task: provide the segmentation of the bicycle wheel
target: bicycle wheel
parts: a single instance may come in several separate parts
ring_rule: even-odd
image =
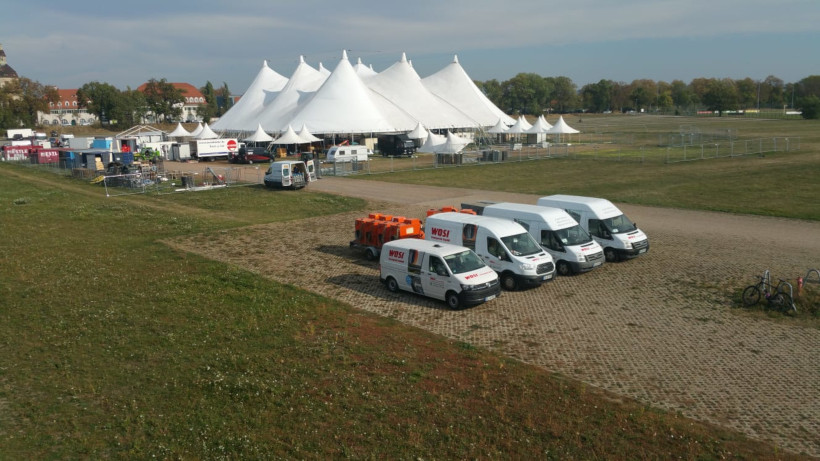
[[[784,312],[788,309],[791,309],[791,298],[787,294],[781,293],[775,293],[768,298],[768,308],[780,312]]]
[[[780,307],[780,311],[786,314],[792,315],[796,314],[796,308],[793,303],[793,300],[789,294],[781,291],[778,295],[781,301],[779,307]]]
[[[742,302],[745,307],[750,307],[758,303],[760,299],[761,295],[760,290],[757,285],[753,285],[747,287],[742,294]]]

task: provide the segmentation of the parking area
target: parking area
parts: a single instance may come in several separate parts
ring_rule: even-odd
[[[622,209],[649,235],[652,247],[648,254],[623,263],[610,263],[583,275],[559,278],[536,289],[503,293],[497,300],[462,311],[448,311],[443,303],[407,293],[391,293],[378,282],[378,263],[366,261],[361,251],[349,248],[358,212],[292,222],[254,226],[210,239],[207,248],[195,236],[166,243],[174,247],[239,266],[281,282],[288,283],[456,340],[468,342],[642,402],[741,431],[754,438],[771,441],[785,449],[820,457],[820,368],[816,356],[820,342],[820,330],[799,325],[787,318],[750,315],[732,305],[741,290],[766,268],[776,277],[793,279],[820,265],[820,223],[624,205]],[[428,208],[479,200],[536,202],[535,196],[396,184],[326,177],[299,194],[320,191],[369,198],[371,212],[423,218]]]

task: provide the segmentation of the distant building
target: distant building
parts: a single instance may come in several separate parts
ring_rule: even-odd
[[[179,90],[184,98],[184,102],[182,105],[182,113],[179,121],[186,122],[198,122],[202,121],[202,117],[198,115],[198,109],[206,104],[204,95],[195,87],[188,83],[169,83]],[[137,88],[138,91],[144,92],[148,83],[146,82]],[[147,122],[156,122],[153,116],[149,114]]]
[[[83,107],[79,103],[77,97],[77,89],[57,89],[58,95],[58,101],[49,103],[50,113],[46,113],[38,112],[38,120],[41,125],[63,126],[74,125],[91,125],[96,123],[97,119],[96,115],[90,113]]]
[[[9,82],[17,80],[19,77],[16,71],[12,67],[7,64],[6,55],[1,44],[0,47],[0,88],[4,85]]]

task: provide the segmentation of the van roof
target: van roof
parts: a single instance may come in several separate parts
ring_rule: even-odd
[[[617,216],[623,213],[612,203],[607,199],[592,197],[558,194],[540,198],[538,201],[539,205],[543,200],[547,200],[562,204],[564,208],[572,208],[571,205],[580,205],[577,208],[585,209],[594,212],[601,218],[605,218]]]
[[[385,248],[414,249],[434,254],[445,255],[456,253],[460,253],[468,248],[462,246],[440,242],[429,241],[416,238],[405,238],[386,242],[382,248],[383,252]]]
[[[528,204],[515,203],[511,202],[503,202],[486,206],[484,212],[487,213],[487,210],[508,210],[512,214],[522,217],[533,217],[538,216],[551,229],[562,229],[567,227],[571,227],[578,224],[567,212],[560,208]]]
[[[446,212],[444,213],[437,213],[432,215],[427,218],[427,223],[431,220],[440,220],[446,222],[454,222],[462,224],[468,223],[477,225],[485,228],[499,236],[505,236],[526,233],[526,230],[519,224],[506,219],[500,218],[453,212]]]

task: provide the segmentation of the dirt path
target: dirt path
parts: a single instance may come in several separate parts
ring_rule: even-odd
[[[253,226],[235,234],[221,236],[208,248],[201,248],[201,238],[169,242],[171,246],[212,257],[217,254],[224,261],[346,302],[358,308],[387,316],[450,338],[481,346],[643,402],[735,429],[755,438],[772,441],[786,450],[820,456],[820,369],[817,358],[820,330],[798,325],[793,319],[748,314],[733,307],[740,290],[767,267],[775,277],[794,278],[820,266],[820,223],[781,219],[625,205],[621,207],[648,234],[653,245],[649,254],[627,262],[609,264],[581,276],[561,278],[536,289],[505,294],[492,302],[463,311],[450,312],[440,303],[406,293],[392,294],[379,284],[377,264],[366,262],[360,253],[348,248],[356,212],[289,223]],[[318,191],[372,199],[373,212],[424,218],[427,208],[483,199],[535,203],[535,196],[324,177],[304,192]],[[280,245],[282,234],[301,235],[304,246]],[[273,248],[270,253],[258,253],[254,248]]]

